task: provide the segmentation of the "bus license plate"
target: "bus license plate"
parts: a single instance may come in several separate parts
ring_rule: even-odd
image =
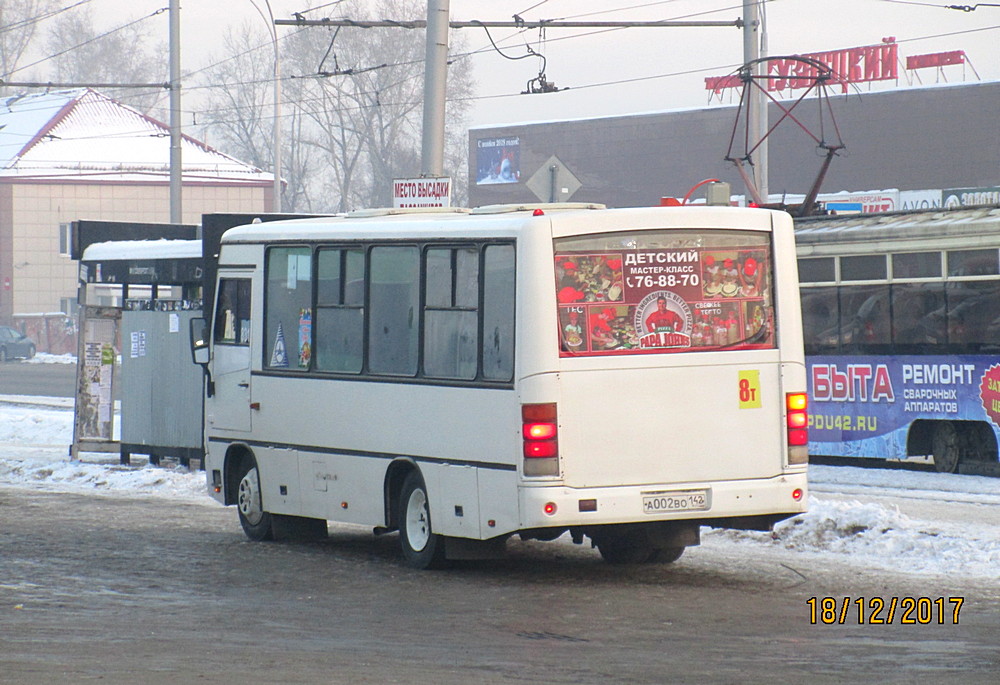
[[[696,490],[670,491],[643,493],[643,511],[647,514],[654,514],[687,511],[701,511],[710,509],[710,492],[706,488]]]

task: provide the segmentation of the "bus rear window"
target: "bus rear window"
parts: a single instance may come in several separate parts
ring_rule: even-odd
[[[775,344],[770,234],[747,231],[689,231],[664,230],[592,235],[556,239],[554,266],[562,357],[773,348]]]

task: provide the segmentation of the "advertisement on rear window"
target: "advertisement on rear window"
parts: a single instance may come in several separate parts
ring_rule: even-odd
[[[809,412],[809,452],[816,455],[903,459],[907,454],[907,436],[913,421],[920,419],[985,422],[996,431],[1000,426],[1000,367],[995,356],[958,355],[946,356],[809,356],[807,362],[810,401]]]
[[[756,349],[774,347],[773,315],[770,305],[769,256],[761,247],[728,247],[722,248],[643,249],[606,251],[558,251],[554,259],[562,357],[655,353],[727,349]]]

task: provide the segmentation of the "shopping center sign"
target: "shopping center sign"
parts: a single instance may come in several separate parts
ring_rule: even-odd
[[[817,67],[802,59],[814,60],[827,65],[833,72],[833,83],[839,83],[845,93],[849,84],[894,80],[898,78],[898,48],[894,38],[886,38],[882,44],[858,47],[786,57],[774,57],[767,60],[767,91],[780,93],[787,90],[803,89],[812,86],[820,75]],[[742,87],[742,82],[737,75],[705,78],[706,89],[719,95],[724,89]]]

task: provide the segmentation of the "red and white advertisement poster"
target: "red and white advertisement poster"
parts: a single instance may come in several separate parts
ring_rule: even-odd
[[[774,346],[773,316],[771,309],[769,256],[764,248],[727,247],[720,249],[641,249],[599,253],[561,252],[554,256],[561,345],[560,355],[564,357],[728,349],[760,349]]]

